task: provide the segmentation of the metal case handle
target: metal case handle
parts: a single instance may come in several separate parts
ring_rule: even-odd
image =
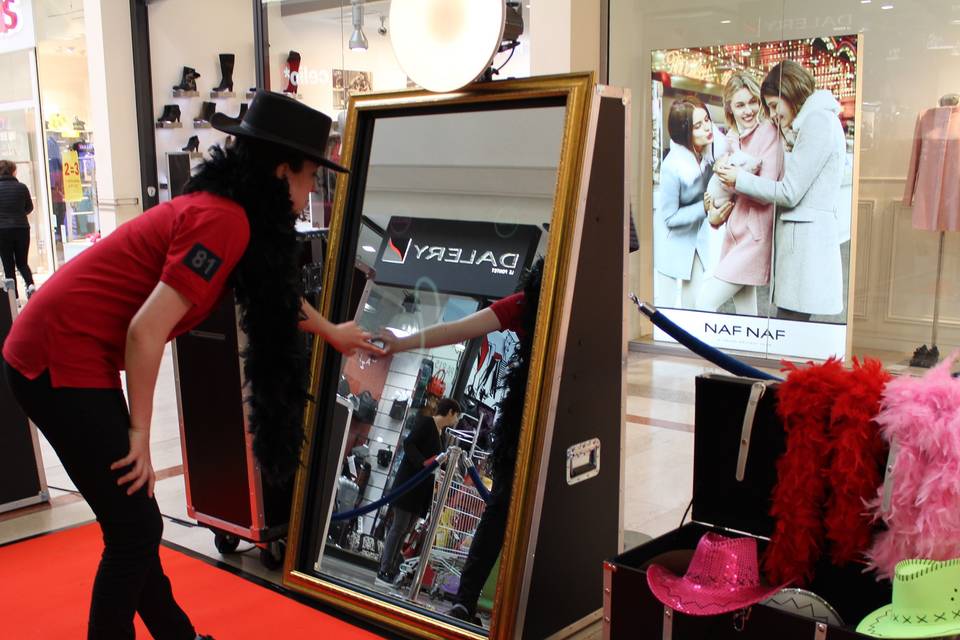
[[[760,400],[763,396],[767,388],[767,384],[759,381],[753,383],[751,389],[745,414],[742,427],[739,452],[736,473],[736,481],[743,482],[745,476],[745,472],[750,445],[751,438],[757,410]]]

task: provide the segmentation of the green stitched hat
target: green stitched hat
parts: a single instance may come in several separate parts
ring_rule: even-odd
[[[857,632],[873,637],[909,639],[918,638],[936,638],[960,633],[960,558],[943,562],[923,559],[911,559],[899,562],[896,566],[893,582],[892,604],[881,608],[866,617],[857,628]]]

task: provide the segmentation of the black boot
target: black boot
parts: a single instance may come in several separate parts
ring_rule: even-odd
[[[194,120],[194,125],[209,125],[212,117],[216,111],[216,105],[214,102],[204,101],[202,103],[201,112]]]
[[[233,77],[233,73],[235,62],[235,54],[227,53],[221,53],[219,57],[221,72],[221,81],[219,85],[212,90],[219,92],[233,91],[234,86]]]
[[[248,103],[242,103],[241,102],[239,115],[236,118],[242,120],[246,113],[247,113],[248,107]]]
[[[180,122],[181,112],[179,105],[169,104],[164,106],[163,114],[158,118],[158,122],[163,123],[167,123]]]
[[[197,91],[196,79],[201,77],[194,68],[186,67],[183,67],[181,80],[179,84],[173,87],[174,90],[187,91]]]
[[[183,150],[192,153],[198,152],[199,146],[199,136],[191,136],[186,146],[181,149]]]

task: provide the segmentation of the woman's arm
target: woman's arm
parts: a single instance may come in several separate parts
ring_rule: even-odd
[[[149,446],[154,391],[165,344],[172,331],[193,305],[189,300],[167,284],[160,281],[132,319],[127,331],[125,355],[125,365],[130,416],[130,450],[128,455],[112,464],[110,469],[117,470],[132,465],[131,470],[118,480],[119,486],[131,482],[126,494],[131,495],[146,484],[149,497],[153,496],[155,477],[151,462]]]
[[[26,185],[22,185],[24,194],[24,213],[27,214],[31,213],[34,209],[33,201],[29,190]]]
[[[502,329],[499,318],[489,307],[456,321],[434,325],[420,332],[403,337],[396,337],[387,330],[383,331],[380,336],[386,344],[386,351],[391,354],[417,348],[427,349],[447,345],[460,343]]]
[[[381,356],[386,355],[385,351],[375,346],[369,342],[374,336],[358,327],[353,321],[340,324],[334,324],[325,318],[310,304],[306,300],[302,300],[301,309],[303,318],[299,324],[299,328],[303,331],[318,335],[342,354],[349,356],[353,355],[356,350],[363,350]]]
[[[821,172],[836,148],[831,142],[834,116],[824,113],[810,115],[798,135],[797,143],[792,152],[786,159],[784,176],[781,181],[775,181],[741,171],[737,173],[735,180],[736,191],[761,202],[774,204],[791,209],[797,206]]]
[[[660,195],[660,214],[668,228],[674,228],[688,226],[700,222],[705,218],[706,214],[702,200],[699,198],[691,204],[683,206],[680,203],[680,194],[681,188],[679,176],[672,170],[668,169],[661,172]]]

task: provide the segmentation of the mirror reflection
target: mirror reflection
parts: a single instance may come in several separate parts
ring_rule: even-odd
[[[544,253],[547,245],[566,109],[554,101],[547,106],[382,118],[375,119],[355,262],[353,291],[357,322],[384,342],[387,358],[360,354],[341,360],[333,425],[317,425],[332,435],[319,481],[325,504],[317,523],[314,570],[324,577],[408,606],[488,629],[508,511]]]

